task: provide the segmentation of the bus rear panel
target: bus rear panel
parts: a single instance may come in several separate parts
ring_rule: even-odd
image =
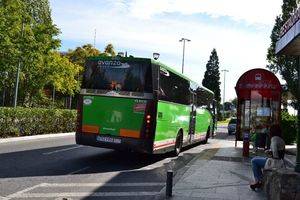
[[[100,58],[87,61],[80,98],[78,106],[78,123],[76,135],[76,143],[79,144],[107,148],[125,150],[130,150],[147,153],[152,153],[153,149],[153,139],[156,113],[155,104],[152,91],[152,76],[151,63],[150,59],[121,59],[115,60],[108,58]]]

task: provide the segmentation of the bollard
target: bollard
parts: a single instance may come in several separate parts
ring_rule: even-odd
[[[172,195],[173,178],[173,172],[172,170],[168,170],[167,173],[166,188],[166,197],[171,197]]]

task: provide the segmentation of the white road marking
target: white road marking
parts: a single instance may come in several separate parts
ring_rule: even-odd
[[[90,168],[88,165],[87,167],[85,167],[81,169],[71,172],[67,175],[70,175],[75,174]]]
[[[50,155],[56,153],[58,153],[71,150],[83,147],[84,146],[79,145],[79,146],[72,147],[58,150],[53,151],[49,152],[43,153],[43,155]]]
[[[86,196],[95,197],[101,197],[120,196],[118,197],[125,196],[152,196],[157,195],[160,193],[158,192],[142,192],[144,191],[138,192],[91,192],[69,193],[26,193],[34,189],[39,188],[69,187],[100,187],[104,186],[111,187],[136,187],[141,186],[139,187],[160,186],[164,186],[165,184],[166,183],[158,182],[143,182],[141,183],[42,183],[25,189],[9,195],[6,197],[1,197],[0,195],[0,200],[9,200],[15,198],[44,198],[67,197],[88,197]]]
[[[166,183],[158,182],[143,182],[141,183],[48,183],[42,184],[44,185],[40,187],[100,187],[104,186],[111,187],[128,187],[133,186],[131,187],[144,186],[164,186],[165,184]]]
[[[82,192],[78,193],[29,193],[21,194],[17,196],[13,196],[16,198],[46,198],[65,197],[121,197],[128,196],[126,197],[133,196],[152,196],[157,195],[160,193],[158,192]]]
[[[25,188],[25,189],[9,195],[6,197],[6,200],[13,199],[11,198],[21,197],[23,194],[24,193],[39,187],[44,187],[42,186],[46,183],[42,183],[28,188]]]

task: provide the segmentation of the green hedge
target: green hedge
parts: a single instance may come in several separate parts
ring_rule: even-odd
[[[24,136],[31,135],[54,133],[73,132],[76,128],[76,110],[54,109],[32,108],[10,108],[2,107],[0,110],[0,137]]]
[[[297,132],[297,116],[288,115],[290,114],[287,112],[282,112],[281,117],[282,118],[281,121],[282,130],[283,134],[283,138],[286,144],[291,144],[295,143]]]

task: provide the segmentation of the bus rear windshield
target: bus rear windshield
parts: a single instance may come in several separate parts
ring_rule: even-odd
[[[105,61],[101,60],[91,60],[86,63],[84,75],[82,88],[87,89],[111,90],[116,91],[141,92],[144,93],[152,93],[152,75],[150,61],[117,61],[109,60]]]

